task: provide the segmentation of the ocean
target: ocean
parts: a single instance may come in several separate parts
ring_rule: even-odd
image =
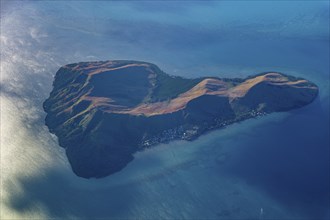
[[[1,194],[0,219],[7,219],[235,219],[306,219],[325,220],[330,218],[330,206],[329,97],[329,1],[161,1],[157,2],[145,1],[1,1],[1,97],[1,131]],[[45,114],[41,105],[49,95],[55,73],[63,65],[76,62],[112,59],[140,60],[155,63],[168,74],[189,77],[208,76],[231,77],[242,77],[266,71],[277,71],[306,78],[319,86],[320,94],[312,104],[289,112],[276,113],[234,124],[222,129],[210,132],[192,142],[175,141],[136,153],[134,161],[121,171],[103,179],[85,179],[75,176],[68,163],[64,150],[58,146],[57,138],[49,132],[44,123]]]

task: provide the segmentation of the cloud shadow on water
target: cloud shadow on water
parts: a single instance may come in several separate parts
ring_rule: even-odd
[[[11,192],[9,199],[3,202],[11,209],[22,214],[39,210],[49,218],[61,218],[65,219],[72,218],[86,219],[105,218],[135,218],[137,214],[142,218],[148,218],[148,215],[144,216],[143,210],[135,210],[136,206],[139,206],[144,203],[150,203],[150,200],[157,199],[158,193],[152,192],[148,193],[149,186],[145,184],[150,184],[152,189],[152,184],[178,170],[191,165],[191,161],[180,163],[168,168],[162,168],[163,162],[158,157],[153,157],[151,152],[151,155],[145,154],[144,158],[137,163],[130,164],[123,170],[108,177],[100,179],[87,179],[76,177],[71,170],[66,170],[62,167],[58,168],[47,168],[43,173],[32,176],[17,176],[15,180],[6,181],[2,184],[6,191]],[[14,185],[10,184],[15,181]]]
[[[33,211],[37,210],[35,206],[40,204],[48,217],[55,218],[61,218],[66,219],[72,217],[76,217],[83,219],[102,218],[112,216],[122,216],[129,208],[133,199],[130,197],[136,189],[134,187],[118,186],[112,186],[108,188],[100,189],[96,187],[88,189],[73,187],[61,171],[49,170],[47,174],[29,178],[19,176],[17,180],[21,185],[23,193],[14,190],[10,190],[10,186],[7,186],[12,193],[9,201],[7,201],[7,205],[18,212],[24,213],[29,211]]]

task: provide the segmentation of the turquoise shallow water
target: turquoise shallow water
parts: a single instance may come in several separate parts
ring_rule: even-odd
[[[246,2],[139,2],[29,2],[1,1],[1,212],[1,219],[91,218],[189,219],[329,219],[329,3],[320,1]],[[301,109],[285,113],[278,113],[232,125],[205,135],[193,142],[178,141],[158,146],[135,155],[135,160],[122,171],[104,179],[80,179],[73,174],[63,151],[57,144],[56,137],[50,135],[43,123],[45,115],[42,109],[42,102],[49,95],[54,74],[60,66],[72,62],[109,59],[133,59],[153,62],[168,73],[191,77],[210,75],[229,77],[242,77],[255,73],[273,70],[304,77],[316,83],[320,89],[320,96],[314,103]]]

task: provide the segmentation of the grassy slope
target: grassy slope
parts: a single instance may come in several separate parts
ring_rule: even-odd
[[[151,102],[170,100],[185,92],[189,90],[204,79],[206,78],[201,78],[191,79],[175,76],[170,76],[159,70],[157,75],[156,84],[150,99]]]

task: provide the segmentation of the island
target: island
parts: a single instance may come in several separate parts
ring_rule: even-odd
[[[45,122],[51,132],[58,137],[59,145],[65,149],[68,159],[75,174],[85,178],[101,178],[122,170],[134,157],[134,153],[161,143],[166,143],[172,140],[184,140],[191,141],[208,131],[224,127],[233,123],[275,112],[287,111],[305,106],[310,103],[317,97],[318,87],[310,81],[276,72],[267,72],[244,78],[228,78],[206,77],[191,79],[166,74],[154,64],[140,61],[115,60],[111,61],[84,62],[65,65],[57,71],[50,96],[43,104],[44,109],[47,114]]]

